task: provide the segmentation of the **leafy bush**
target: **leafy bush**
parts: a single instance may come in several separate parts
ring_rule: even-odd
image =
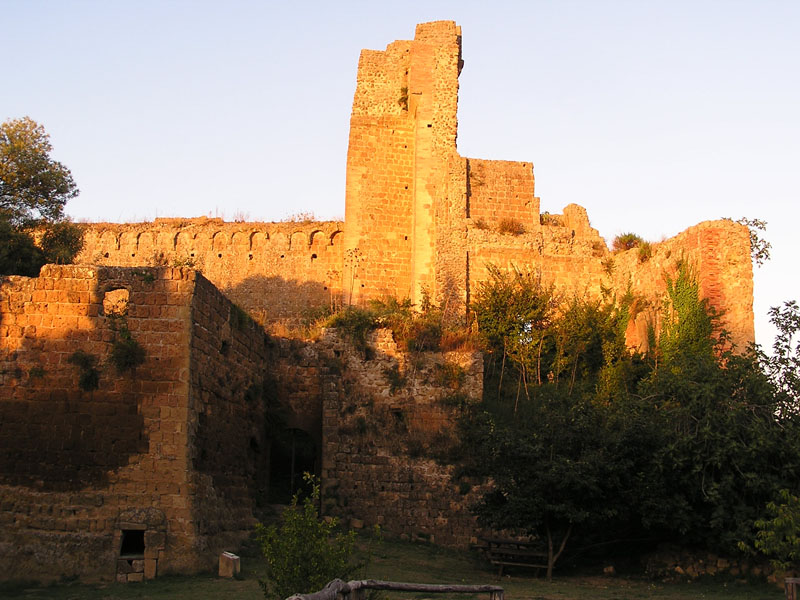
[[[70,264],[83,248],[84,244],[84,231],[83,227],[66,220],[47,225],[40,244],[48,263],[65,264]]]
[[[520,221],[510,218],[503,218],[498,225],[498,230],[500,233],[518,236],[525,233],[525,227]]]
[[[730,351],[713,308],[700,295],[696,276],[688,264],[681,261],[676,274],[665,276],[667,299],[658,318],[660,334],[643,356],[625,346],[625,330],[636,310],[636,299],[628,293],[615,304],[581,300],[556,303],[534,278],[490,268],[491,279],[478,287],[472,309],[487,346],[483,402],[466,404],[461,423],[463,473],[491,478],[493,485],[473,508],[483,525],[535,535],[553,544],[547,560],[552,570],[562,550],[624,538],[690,545],[726,555],[736,551],[739,540],[751,548],[758,548],[754,522],[760,521],[760,543],[774,546],[777,560],[797,559],[798,506],[785,496],[774,502],[780,489],[788,489],[796,496],[800,465],[800,412],[797,408],[800,346],[795,341],[800,330],[800,307],[791,302],[770,312],[779,332],[772,359],[755,349],[740,355]],[[773,499],[775,507],[767,519],[763,518],[765,505]]]
[[[8,220],[0,217],[0,275],[21,275],[31,277],[37,277],[42,266],[47,262],[42,250],[35,245],[33,238],[24,231],[14,228]]]
[[[78,367],[80,371],[79,382],[79,387],[85,391],[93,391],[99,387],[99,372],[96,367],[98,360],[97,356],[83,351],[76,351],[69,356],[67,360],[69,363]]]
[[[320,498],[320,489],[318,480],[306,472],[304,479],[311,487],[311,494],[301,502],[298,495],[293,496],[290,506],[285,509],[278,524],[268,527],[258,524],[257,534],[267,566],[267,580],[259,582],[265,598],[281,600],[295,593],[310,593],[321,589],[331,580],[337,578],[345,579],[360,567],[352,562],[355,540],[355,531],[336,532],[338,524],[337,518],[326,520],[321,519],[317,508]]]
[[[378,327],[378,323],[377,318],[373,311],[364,308],[352,306],[348,306],[343,310],[332,315],[327,322],[327,326],[341,329],[344,334],[359,351],[366,352],[367,348],[366,338],[368,333]]]
[[[624,233],[615,237],[612,243],[612,248],[614,252],[629,250],[637,247],[645,241],[641,237],[634,233]]]
[[[641,264],[647,261],[652,257],[652,246],[649,242],[643,241],[638,246],[638,260]]]
[[[777,499],[768,503],[766,507],[768,518],[756,520],[755,525],[757,531],[754,543],[755,549],[766,556],[770,557],[770,561],[775,568],[783,570],[800,567],[800,497],[794,495],[787,489],[781,489]],[[740,549],[749,550],[746,544],[740,543]]]
[[[110,360],[115,367],[118,373],[122,373],[134,369],[143,363],[145,359],[146,353],[143,347],[133,337],[127,325],[127,321],[124,316],[110,316],[110,322],[112,330],[116,333],[112,346]]]

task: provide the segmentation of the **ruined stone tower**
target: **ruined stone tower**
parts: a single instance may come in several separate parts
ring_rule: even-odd
[[[456,158],[458,76],[461,68],[461,30],[453,21],[418,24],[414,41],[395,41],[384,51],[363,50],[359,61],[357,83],[351,119],[347,172],[344,288],[347,294],[352,283],[353,299],[385,295],[409,297],[416,303],[423,288],[435,289],[436,259],[436,208],[447,186],[448,165]]]
[[[660,305],[665,274],[672,271],[679,260],[688,260],[696,269],[703,295],[724,312],[723,322],[740,348],[753,339],[752,270],[748,229],[729,221],[705,222],[657,245],[647,258],[633,252],[611,255],[604,241],[590,224],[585,209],[571,203],[559,215],[541,214],[539,199],[534,194],[533,163],[462,158],[456,149],[458,79],[463,63],[461,56],[461,29],[452,20],[418,24],[413,41],[393,41],[384,51],[362,50],[352,111],[348,156],[342,287],[346,301],[353,302],[389,295],[409,298],[418,306],[424,294],[450,310],[464,311],[477,285],[488,278],[488,267],[513,268],[539,277],[565,296],[584,295],[597,298],[603,290],[620,296],[630,290],[641,297],[652,310],[642,312],[629,331],[629,343],[641,346]]]

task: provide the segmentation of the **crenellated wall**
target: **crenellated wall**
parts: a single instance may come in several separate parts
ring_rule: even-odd
[[[295,320],[309,308],[338,301],[341,295],[342,263],[342,222],[262,223],[227,223],[219,219],[161,219],[149,223],[125,224],[100,223],[89,226],[85,238],[85,247],[76,261],[95,264],[122,266],[189,266],[198,269],[234,302],[246,308],[254,318],[263,323]]]

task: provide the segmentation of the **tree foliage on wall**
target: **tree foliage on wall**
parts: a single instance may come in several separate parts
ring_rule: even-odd
[[[548,575],[569,547],[621,540],[673,541],[728,553],[738,552],[739,541],[753,542],[755,521],[763,519],[765,507],[784,488],[797,495],[800,476],[800,417],[797,412],[798,350],[791,341],[800,329],[800,320],[795,302],[773,310],[773,321],[781,332],[771,359],[754,347],[739,355],[729,349],[717,316],[700,296],[692,269],[684,262],[668,280],[661,335],[648,354],[639,355],[625,347],[624,333],[632,306],[630,297],[618,303],[578,300],[554,302],[552,291],[517,274],[492,273],[492,279],[478,294],[472,309],[486,344],[488,357],[484,400],[467,414],[462,423],[464,472],[491,477],[494,484],[473,509],[486,526],[537,537],[548,553]],[[519,311],[523,307],[548,307],[546,320],[535,311]],[[497,385],[502,377],[515,385]]]

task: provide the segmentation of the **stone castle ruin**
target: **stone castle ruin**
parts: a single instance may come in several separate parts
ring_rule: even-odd
[[[654,246],[645,260],[635,250],[611,254],[581,206],[567,205],[559,215],[540,214],[531,163],[461,158],[456,149],[458,78],[462,65],[460,27],[447,21],[419,24],[414,40],[393,42],[383,51],[362,51],[351,118],[344,222],[227,223],[217,219],[156,219],[153,223],[89,225],[79,266],[45,266],[37,278],[5,277],[0,284],[0,560],[4,578],[82,575],[132,581],[167,573],[208,569],[222,550],[234,550],[253,528],[254,514],[281,480],[298,435],[307,441],[303,464],[323,478],[323,510],[366,525],[381,524],[389,533],[455,546],[467,546],[477,530],[467,508],[479,490],[452,482],[452,469],[429,458],[419,447],[452,443],[453,394],[477,400],[482,391],[482,358],[475,352],[431,354],[416,362],[399,350],[388,332],[378,331],[369,342],[375,357],[369,361],[331,330],[312,343],[264,332],[297,321],[308,309],[396,295],[418,304],[427,296],[451,313],[464,315],[477,285],[488,279],[490,266],[531,273],[564,294],[598,297],[603,289],[620,296],[629,290],[656,307],[664,293],[664,277],[683,259],[695,267],[704,297],[719,309],[735,344],[753,341],[752,270],[748,229],[729,221],[704,222]],[[119,367],[120,346],[132,338],[142,350],[142,363]],[[631,345],[643,344],[651,314],[645,309],[627,331]],[[267,425],[279,412],[291,440]],[[399,390],[386,377],[393,371],[407,383]],[[455,382],[442,375],[456,368],[463,375]]]

